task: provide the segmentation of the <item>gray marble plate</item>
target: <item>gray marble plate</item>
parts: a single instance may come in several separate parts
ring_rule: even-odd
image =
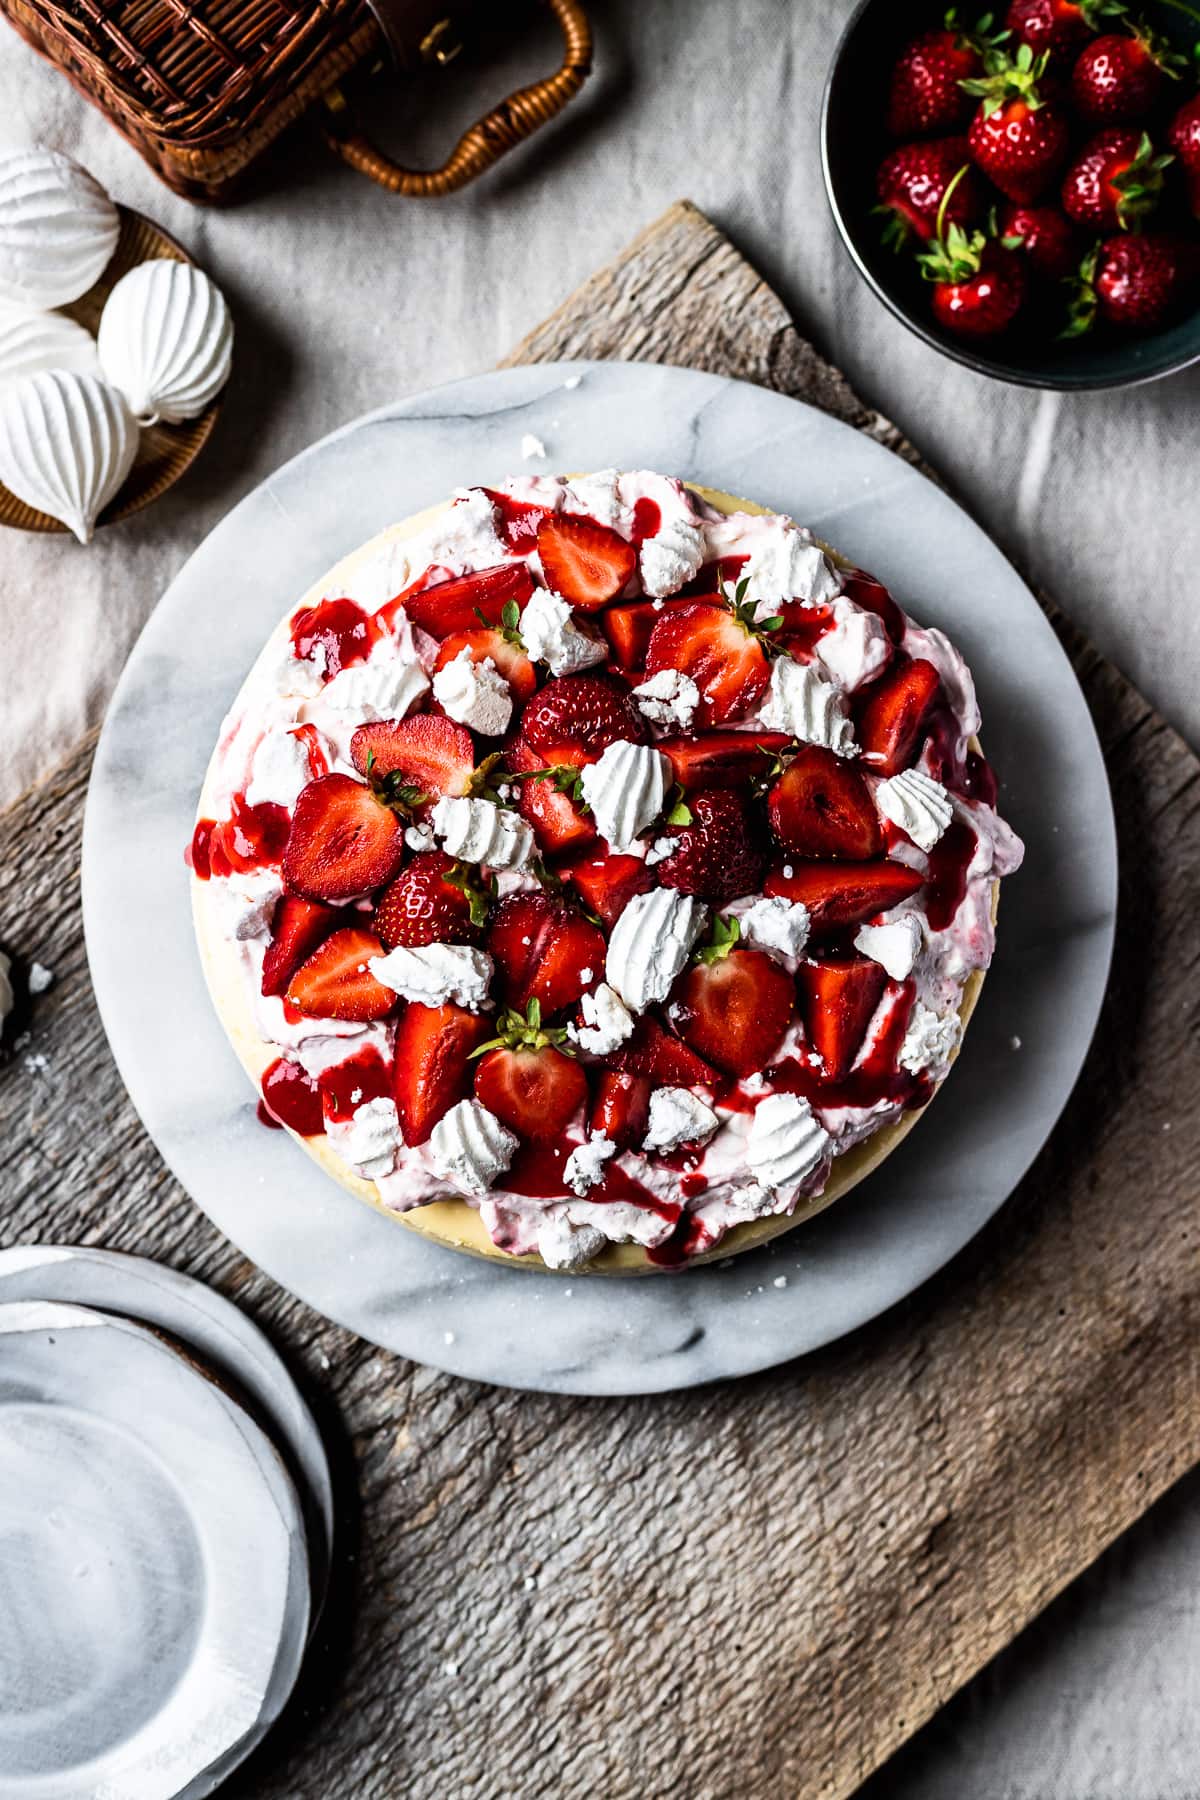
[[[1111,803],[1099,745],[1071,667],[1036,602],[996,547],[945,494],[885,450],[815,410],[759,388],[688,370],[633,364],[576,364],[513,368],[419,395],[357,421],[285,466],[224,519],[179,574],[144,631],[117,690],[98,751],[85,820],[83,898],[91,972],[110,1042],[136,1107],[174,1172],[216,1224],[269,1273],[330,1317],[401,1354],[477,1379],[540,1389],[606,1394],[657,1391],[762,1369],[826,1343],[901,1299],[953,1256],[996,1211],[1046,1140],[1079,1073],[1105,987],[1115,918],[1116,856]],[[812,1223],[737,1262],[660,1278],[564,1279],[479,1262],[427,1244],[343,1193],[290,1141],[257,1125],[250,1089],[209,1004],[192,938],[184,861],[200,783],[223,714],[270,629],[327,566],[390,523],[469,483],[492,482],[520,468],[523,433],[542,439],[551,467],[653,466],[790,511],[884,579],[919,620],[945,628],[965,651],[979,680],[987,748],[1004,781],[1002,805],[1029,845],[1025,869],[1005,887],[998,959],[953,1075],[929,1116],[868,1184]]]
[[[312,1564],[313,1628],[317,1622],[330,1567],[334,1522],[334,1506],[330,1468],[321,1435],[283,1360],[259,1328],[239,1308],[203,1284],[149,1259],[85,1246],[23,1245],[0,1251],[0,1302],[33,1300],[80,1304],[131,1317],[166,1331],[199,1354],[210,1367],[234,1378],[289,1456],[299,1480]]]
[[[1,1800],[165,1800],[206,1795],[263,1734],[291,1691],[306,1641],[309,1614],[306,1546],[298,1498],[276,1450],[246,1412],[150,1328],[85,1307],[41,1302],[0,1303],[0,1748]]]

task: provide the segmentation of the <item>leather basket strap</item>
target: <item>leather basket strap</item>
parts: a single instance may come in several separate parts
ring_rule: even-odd
[[[592,40],[589,22],[578,0],[543,0],[560,25],[564,42],[564,59],[557,73],[513,92],[468,129],[440,168],[430,171],[409,170],[388,157],[365,137],[339,87],[326,93],[323,129],[327,142],[346,163],[390,191],[408,197],[441,197],[468,184],[560,111],[579,90],[592,68]],[[412,69],[424,60],[446,61],[455,53],[453,36],[444,6],[431,6],[428,0],[369,0],[400,67]]]

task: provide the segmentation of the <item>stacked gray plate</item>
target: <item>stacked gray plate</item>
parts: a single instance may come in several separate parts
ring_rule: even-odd
[[[211,1793],[263,1738],[294,1686],[328,1574],[333,1512],[327,1461],[314,1423],[276,1352],[238,1310],[200,1285],[150,1262],[99,1251],[37,1246],[0,1252],[0,1800],[178,1800]]]

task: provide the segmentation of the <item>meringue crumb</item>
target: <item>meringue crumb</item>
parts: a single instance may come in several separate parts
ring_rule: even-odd
[[[456,1336],[455,1332],[451,1330],[446,1330],[443,1335],[443,1340],[446,1346],[453,1345],[456,1340]]]
[[[49,989],[54,980],[54,972],[38,961],[34,961],[30,967],[28,979],[28,988],[31,995],[40,995]]]
[[[40,1073],[46,1071],[49,1067],[49,1059],[43,1054],[38,1053],[28,1056],[24,1060],[24,1068],[31,1073]]]
[[[581,384],[584,377],[580,374],[574,374],[564,379],[563,387],[568,390],[576,390]]]
[[[1021,1037],[1017,1035],[1013,1035],[1010,1040],[1010,1047],[1014,1052],[1019,1051],[1022,1047],[1022,1041]]]
[[[457,1677],[459,1670],[459,1663],[453,1659],[448,1659],[442,1663],[442,1673],[451,1678]]]
[[[781,1275],[773,1279],[772,1285],[777,1289],[785,1289],[788,1285],[788,1279],[787,1275]]]
[[[534,1591],[537,1587],[537,1580],[534,1575],[530,1574],[524,1577],[523,1584],[523,1589],[527,1592]]]
[[[545,445],[542,440],[532,433],[527,433],[522,436],[520,448],[522,458],[527,460],[532,459],[538,459],[545,460],[547,454]]]

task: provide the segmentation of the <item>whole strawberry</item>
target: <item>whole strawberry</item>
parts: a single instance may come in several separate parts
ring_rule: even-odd
[[[1009,328],[1024,304],[1027,290],[1027,270],[1016,249],[977,230],[969,236],[960,226],[945,223],[945,200],[934,242],[918,259],[924,278],[934,284],[932,308],[938,322],[957,335],[974,338],[996,337]]]
[[[1171,154],[1157,154],[1148,134],[1133,127],[1115,126],[1101,132],[1087,143],[1068,168],[1062,187],[1062,204],[1067,214],[1078,224],[1100,232],[1137,229],[1161,200],[1164,170],[1175,160]]]
[[[961,30],[954,9],[946,13],[943,28],[926,32],[908,44],[893,68],[885,117],[886,129],[892,137],[902,138],[955,132],[963,127],[973,110],[959,83],[981,73],[985,51],[1007,34],[992,34],[992,15],[981,17],[971,33]]]
[[[969,127],[968,141],[975,163],[1008,198],[1024,203],[1038,200],[1052,182],[1069,152],[1069,130],[1057,107],[1047,101],[1039,86],[1047,65],[1046,52],[1036,57],[1028,45],[1022,44],[1013,57],[1001,51],[990,51],[984,76],[964,82],[964,91],[983,100]]]
[[[1001,238],[1013,248],[1019,248],[1032,273],[1046,281],[1059,281],[1070,277],[1078,269],[1080,250],[1078,235],[1071,222],[1057,206],[1052,204],[1020,204],[1010,201],[1000,214]]]
[[[1186,178],[1190,205],[1194,216],[1200,219],[1200,95],[1197,95],[1180,108],[1172,120],[1167,133],[1168,140],[1177,156]]]
[[[1074,58],[1106,17],[1121,17],[1126,10],[1121,0],[1012,0],[1006,15],[1006,23],[1015,41],[1027,43],[1036,55],[1047,51],[1053,63]]]
[[[967,226],[983,211],[983,196],[978,177],[969,166],[967,139],[959,137],[914,142],[897,148],[886,157],[877,175],[878,211],[888,219],[883,231],[883,241],[899,251],[913,236],[927,242],[935,233],[938,211],[950,185],[961,169],[965,173],[955,187],[946,215],[950,222]]]
[[[1200,249],[1192,241],[1168,234],[1120,235],[1104,239],[1084,260],[1077,279],[1075,295],[1064,337],[1080,336],[1093,328],[1098,318],[1121,329],[1136,332],[1151,332],[1169,323],[1196,293],[1200,271]]]
[[[1075,108],[1085,121],[1097,125],[1140,121],[1161,101],[1169,80],[1178,79],[1185,63],[1163,39],[1141,24],[1126,34],[1112,33],[1098,37],[1081,53],[1072,71],[1071,92]]]

